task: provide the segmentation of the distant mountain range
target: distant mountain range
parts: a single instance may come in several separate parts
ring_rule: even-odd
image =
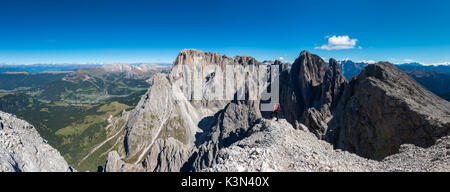
[[[44,64],[24,65],[10,65],[0,64],[0,73],[10,72],[35,73],[41,73],[47,71],[76,71],[82,69],[90,68],[99,65],[90,65],[70,64],[59,64],[55,65],[51,64]]]
[[[73,71],[73,72],[95,68],[101,68],[105,71],[119,73],[124,73],[127,78],[145,78],[147,73],[159,66],[164,68],[172,64],[151,64],[135,63],[133,64],[107,64],[103,65],[99,64],[45,64],[23,65],[12,65],[0,64],[0,74],[15,74],[15,75],[20,81],[15,80],[9,77],[10,83],[4,83],[3,86],[0,86],[0,90],[7,90],[19,87],[27,87],[18,84],[42,84],[46,82],[66,76],[66,73]],[[415,62],[410,63],[395,64],[395,66],[404,71],[429,90],[441,97],[447,100],[450,100],[450,84],[446,83],[450,81],[450,65],[425,65]],[[341,71],[349,81],[355,76],[359,75],[362,69],[372,62],[363,61],[341,60],[339,62]],[[28,73],[37,75],[33,77],[26,75]],[[0,79],[5,82],[4,78],[0,75]],[[265,61],[262,63],[269,63],[274,61]],[[42,80],[34,81],[37,79],[41,79]],[[55,75],[49,75],[50,73]]]
[[[120,66],[118,65],[125,66],[151,66],[155,65],[162,66],[168,66],[172,64],[162,63],[152,64],[138,63],[134,63],[132,64],[42,64],[22,65],[24,64],[18,65],[0,64],[0,73],[19,73],[17,72],[24,73],[39,73],[53,71],[77,71],[82,69],[86,69],[98,67],[103,66]]]

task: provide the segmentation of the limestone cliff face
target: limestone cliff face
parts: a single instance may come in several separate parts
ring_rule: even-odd
[[[259,76],[249,76],[259,68],[255,67],[261,64],[253,58],[246,56],[237,56],[233,58],[216,53],[212,53],[189,49],[180,52],[168,75],[158,74],[153,77],[151,87],[141,99],[136,108],[124,114],[125,118],[124,154],[112,152],[106,164],[106,171],[121,171],[126,170],[149,171],[178,171],[182,169],[183,165],[197,148],[196,143],[198,135],[210,128],[210,117],[222,109],[242,91],[243,95],[248,98],[248,90],[255,91],[256,86],[243,82],[249,78],[254,78],[257,83]],[[254,110],[259,112],[259,98],[247,102]],[[223,96],[228,93],[231,98],[213,98],[217,95]],[[225,79],[227,71],[232,74],[231,79]],[[193,86],[198,84],[197,80],[203,81],[200,87]],[[247,67],[247,69],[230,67],[229,65],[234,66]],[[195,79],[192,75],[199,75],[200,79]],[[157,159],[164,159],[163,163]],[[226,85],[223,81],[229,81]],[[222,91],[221,95],[216,93]]]
[[[194,107],[178,92],[173,91],[170,80],[163,74],[154,75],[153,84],[147,93],[141,99],[135,109],[129,112],[128,119],[126,119],[125,128],[126,128],[124,142],[126,155],[128,159],[132,159],[139,164],[146,156],[155,141],[159,138],[165,138],[172,137],[183,143],[188,147],[195,139],[195,134],[197,131],[197,122],[200,121],[201,115],[199,111]]]
[[[71,168],[57,150],[51,147],[45,140],[41,138],[39,134],[33,126],[24,121],[4,112],[0,112],[0,172],[64,172],[73,171]]]
[[[377,159],[381,159],[387,156],[398,152],[401,144],[412,144],[422,147],[428,147],[434,144],[438,138],[448,135],[450,130],[450,103],[438,97],[427,90],[406,74],[391,64],[382,62],[380,63],[368,65],[355,80],[354,79],[346,89],[336,110],[335,118],[331,124],[334,130],[330,131],[330,140],[335,142],[335,147],[354,152],[362,156]]]
[[[338,62],[334,59],[330,59],[328,67],[322,58],[306,51],[303,51],[293,64],[290,71],[284,70],[281,74],[280,102],[283,107],[282,111],[288,122],[295,126],[301,123],[305,124],[318,137],[322,139],[327,129],[326,125],[332,116],[332,112],[343,91],[347,81],[341,72]]]
[[[219,53],[205,52],[200,50],[192,49],[183,49],[178,55],[173,65],[174,66],[180,65],[199,66],[199,64],[203,67],[209,64],[213,64],[221,66],[230,65],[241,65],[245,66],[252,65],[257,65],[262,64],[254,58],[249,56],[241,56],[229,57],[226,55],[220,55]]]

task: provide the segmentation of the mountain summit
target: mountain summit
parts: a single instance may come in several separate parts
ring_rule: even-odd
[[[322,138],[326,132],[327,126],[326,124],[332,116],[332,111],[340,97],[347,83],[346,79],[340,71],[339,63],[335,59],[330,59],[330,64],[328,67],[322,58],[306,51],[302,51],[299,56],[292,65],[291,69],[281,73],[281,78],[280,102],[283,107],[283,113],[287,121],[297,128],[299,123],[305,124],[318,138]]]
[[[438,97],[423,87],[405,73],[390,63],[381,62],[376,64],[371,64],[366,67],[356,79],[352,80],[350,84],[347,88],[339,104],[336,114],[335,123],[332,127],[337,131],[335,141],[336,147],[351,151],[365,157],[380,159],[398,152],[401,144],[413,144],[422,147],[428,147],[434,144],[438,138],[448,135],[450,130],[450,103]]]

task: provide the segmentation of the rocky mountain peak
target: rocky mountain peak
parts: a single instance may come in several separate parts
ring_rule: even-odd
[[[249,56],[236,56],[232,58],[226,55],[222,55],[219,53],[205,52],[200,50],[192,49],[185,49],[180,51],[177,57],[174,62],[174,65],[195,65],[199,63],[203,65],[209,64],[213,64],[221,66],[228,65],[242,65],[244,66],[262,64],[254,58]]]
[[[320,85],[322,81],[325,73],[327,69],[326,63],[324,62],[322,58],[317,55],[312,54],[306,51],[302,51],[300,55],[294,62],[292,66],[291,73],[291,80],[299,82],[303,88]]]
[[[391,64],[386,62],[380,62],[380,63],[368,65],[361,73],[358,77],[353,80],[346,89],[338,105],[335,116],[336,125],[331,126],[338,131],[336,142],[336,147],[356,153],[362,156],[377,159],[381,159],[387,156],[398,152],[400,145],[405,143],[412,144],[422,147],[429,147],[439,138],[449,134],[450,128],[450,103],[440,98],[428,91],[405,73]]]
[[[376,64],[370,64],[366,67],[365,68],[358,77],[358,78],[363,79],[369,77],[373,77],[383,81],[387,81],[391,80],[396,77],[400,79],[401,76],[401,78],[405,78],[408,76],[407,75],[393,65],[387,62],[380,62]]]
[[[225,55],[223,55],[223,56],[218,53],[206,52],[200,50],[192,49],[182,49],[184,50],[180,51],[176,59],[175,60],[173,65],[195,65],[199,63],[199,61],[202,65],[211,64],[215,64],[222,65],[232,63],[233,59]]]
[[[303,50],[294,62],[289,72],[283,72],[280,79],[283,81],[280,91],[280,103],[284,106],[283,113],[288,121],[295,127],[301,122],[311,129],[320,139],[324,135],[327,129],[326,124],[332,115],[332,109],[335,105],[343,91],[343,87],[348,83],[340,70],[338,62],[332,58],[330,61],[330,66],[327,66],[324,60],[320,57]]]
[[[235,56],[234,59],[234,61],[238,64],[245,66],[252,65],[257,65],[261,63],[254,58],[249,56]]]
[[[306,50],[303,50],[300,52],[300,56],[304,56],[311,55],[311,53],[310,52]]]
[[[276,59],[273,63],[273,65],[282,65],[283,63],[281,61],[277,60]]]
[[[330,58],[329,61],[329,66],[327,66],[331,69],[330,70],[336,73],[339,71],[339,72],[341,71],[340,68],[339,62],[333,58]]]

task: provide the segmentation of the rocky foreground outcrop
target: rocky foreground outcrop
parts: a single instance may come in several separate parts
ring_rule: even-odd
[[[0,112],[0,172],[63,172],[74,171],[67,163],[57,150],[53,148],[43,139],[40,136],[34,127],[28,123],[8,113]]]
[[[356,153],[361,156],[380,160],[387,156],[399,152],[400,145],[405,144],[412,144],[422,147],[429,147],[433,145],[437,139],[449,135],[450,131],[450,103],[438,97],[423,87],[405,73],[390,63],[381,62],[376,64],[371,64],[366,67],[357,78],[353,79],[343,95],[335,114],[335,118],[330,125],[333,129],[329,133],[329,139],[336,147]]]
[[[284,120],[277,121],[262,120],[256,127],[260,127],[253,134],[217,152],[217,163],[200,171],[217,172],[271,172],[275,171],[288,172],[296,172],[303,171],[310,172],[314,171],[325,172],[351,172],[356,171],[360,172],[377,171],[399,171],[403,172],[414,171],[439,171],[446,172],[450,171],[450,137],[444,137],[438,140],[436,144],[429,148],[424,148],[418,147],[408,144],[402,145],[399,153],[388,157],[381,161],[372,160],[364,158],[352,153],[338,149],[335,150],[331,144],[322,140],[318,140],[314,134],[306,130],[294,129],[289,123]]]

